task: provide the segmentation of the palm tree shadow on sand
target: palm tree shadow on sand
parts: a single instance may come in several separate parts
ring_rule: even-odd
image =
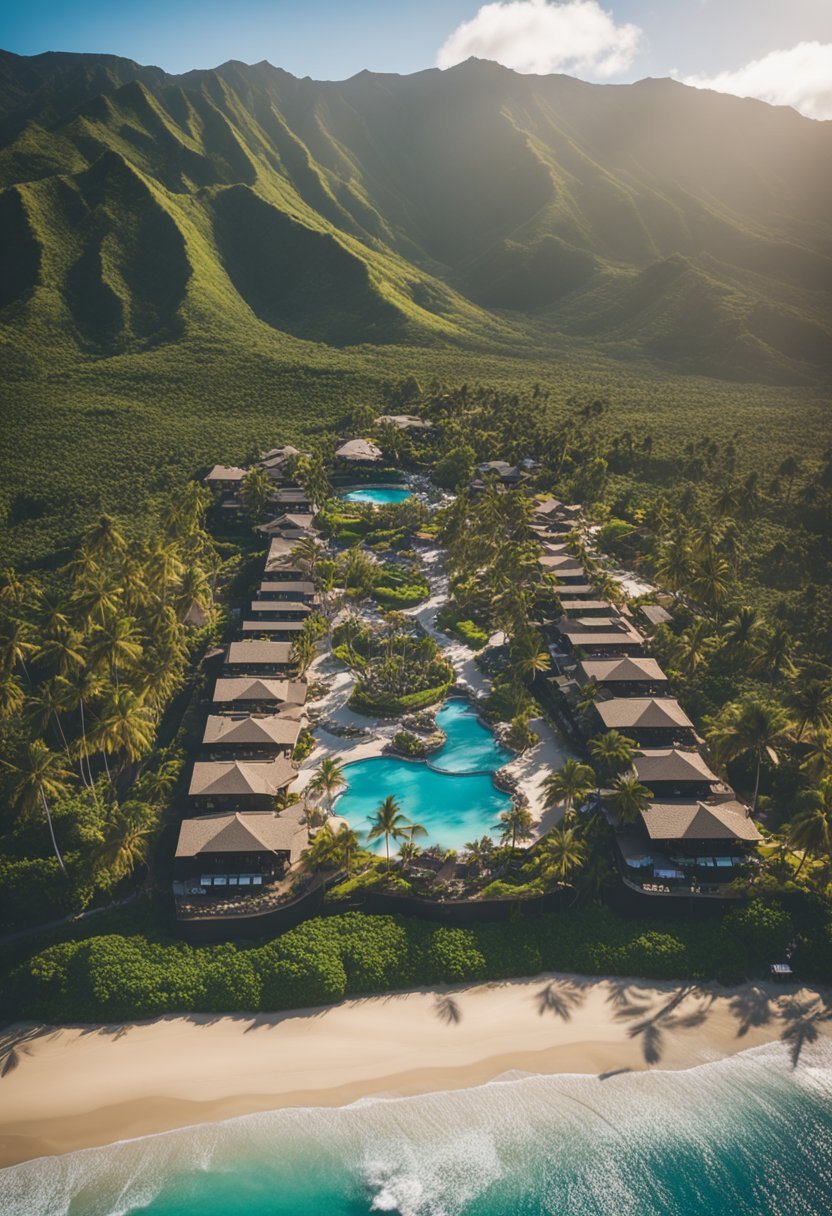
[[[458,1025],[462,1018],[462,1015],[459,1003],[451,993],[445,993],[443,994],[437,994],[434,1001],[434,1008],[438,1019],[448,1025]]]
[[[668,1031],[683,1031],[701,1026],[707,1020],[715,995],[693,984],[684,986],[658,1004],[632,984],[623,982],[611,986],[609,1001],[614,1007],[614,1016],[617,1021],[631,1022],[627,1032],[629,1038],[639,1040],[645,1064],[652,1065],[659,1063],[665,1050]],[[698,999],[699,1004],[684,1013],[680,1006],[692,999]]]
[[[551,980],[534,995],[540,1017],[549,1012],[564,1021],[571,1021],[572,1014],[584,1004],[586,997],[586,991],[583,986],[573,980]]]
[[[784,1026],[780,1036],[781,1041],[788,1046],[792,1068],[796,1069],[804,1048],[813,1045],[819,1038],[822,1025],[832,1019],[832,1007],[829,1002],[831,998],[805,997],[797,995],[783,1002],[780,1013]]]

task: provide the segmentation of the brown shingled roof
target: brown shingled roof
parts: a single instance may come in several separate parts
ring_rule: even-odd
[[[693,724],[674,698],[616,698],[606,701],[596,701],[595,709],[607,729],[644,728],[642,729],[681,727],[692,728]]]
[[[666,749],[644,749],[634,757],[633,765],[640,782],[649,787],[651,781],[694,781],[716,783],[720,779],[712,771],[703,756],[696,751],[673,748]]]
[[[307,827],[300,822],[302,811],[297,807],[291,807],[279,815],[271,811],[225,813],[194,817],[182,821],[175,856],[179,858],[192,858],[204,854],[267,852],[288,852],[294,861],[308,842]]]
[[[743,805],[737,802],[727,802],[711,804],[700,801],[671,803],[653,803],[641,816],[649,835],[654,840],[728,841],[737,839],[749,842],[755,842],[761,839],[759,831]]]
[[[297,777],[297,769],[287,758],[280,756],[274,760],[266,762],[244,761],[198,761],[194,763],[189,790],[189,796],[201,796],[256,795],[273,796]]]

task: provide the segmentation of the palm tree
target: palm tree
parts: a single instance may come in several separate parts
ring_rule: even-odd
[[[307,536],[302,538],[293,546],[292,553],[293,559],[307,566],[310,575],[314,575],[315,568],[320,557],[320,548],[314,537]]]
[[[71,774],[63,766],[61,758],[50,750],[42,740],[36,738],[25,745],[21,761],[16,765],[0,760],[12,772],[11,791],[12,801],[23,814],[31,813],[37,806],[41,806],[45,815],[53,848],[61,870],[66,874],[66,868],[56,840],[52,818],[48,800],[59,796],[65,792]]]
[[[500,814],[500,824],[498,828],[503,842],[510,842],[511,853],[515,851],[517,839],[526,840],[530,838],[532,834],[534,820],[531,811],[526,807],[514,803],[510,808]]]
[[[20,620],[10,620],[6,622],[0,637],[0,671],[7,672],[13,672],[19,665],[28,678],[26,670],[26,658],[36,649],[35,645],[31,640],[31,628],[28,623]]]
[[[314,794],[325,795],[328,813],[332,814],[333,797],[338,790],[346,785],[346,778],[343,771],[343,764],[330,757],[326,757],[322,760],[316,773],[310,781],[307,789]]]
[[[68,628],[57,627],[45,635],[41,644],[33,656],[36,662],[45,666],[61,677],[71,670],[81,668],[85,662],[82,634]]]
[[[595,786],[595,772],[591,767],[573,758],[568,758],[560,770],[549,775],[542,783],[544,794],[544,805],[548,808],[553,808],[562,802],[564,806],[564,823],[571,820],[575,807],[584,802]]]
[[[90,637],[88,645],[89,658],[93,664],[108,668],[114,684],[118,689],[119,679],[119,665],[130,668],[135,667],[142,655],[141,635],[133,618],[111,615],[102,625],[97,627]]]
[[[398,840],[406,837],[408,822],[397,800],[392,796],[388,796],[380,803],[375,817],[371,822],[369,833],[369,839],[375,839],[381,836],[385,838],[387,869],[389,870],[390,859],[389,848],[390,839]]]
[[[746,660],[754,652],[756,644],[763,627],[763,621],[757,607],[743,606],[726,623],[722,632],[724,645],[731,659],[738,665]]]
[[[780,707],[752,696],[728,705],[709,733],[708,738],[714,748],[716,756],[724,762],[743,757],[750,757],[755,765],[755,780],[750,812],[753,816],[756,809],[763,757],[767,757],[774,764],[780,762],[775,748],[785,739],[789,719]]]
[[[562,825],[553,829],[544,837],[539,847],[537,859],[540,875],[547,881],[567,882],[572,873],[581,867],[586,859],[586,845],[580,837],[576,828]]]
[[[98,854],[98,863],[108,870],[117,881],[130,875],[139,864],[147,861],[153,822],[152,810],[146,804],[133,801],[122,804],[111,817],[107,826],[105,837]]]
[[[486,835],[477,840],[467,842],[464,847],[467,857],[468,864],[475,873],[479,874],[487,867],[493,854],[494,848],[491,838]]]
[[[312,637],[303,630],[293,641],[291,649],[291,658],[297,669],[298,676],[302,678],[306,673],[317,655],[317,647]]]
[[[773,629],[769,630],[749,666],[749,670],[753,672],[763,671],[770,680],[775,680],[782,676],[793,677],[797,670],[791,658],[793,644],[791,636],[786,626],[780,622]]]
[[[815,779],[819,779],[832,774],[832,731],[820,729],[813,732],[805,744],[806,751],[801,765],[802,769]]]
[[[117,617],[120,611],[124,588],[113,584],[110,575],[96,567],[85,573],[82,581],[72,596],[71,603],[75,608],[78,620],[87,630],[96,620],[100,626],[104,626],[106,616]]]
[[[21,684],[14,672],[0,672],[0,719],[11,717],[20,711],[23,706],[25,698]]]
[[[807,726],[816,730],[829,728],[832,723],[832,682],[817,678],[799,680],[788,692],[786,698],[787,707],[792,714],[797,728],[796,740],[800,743]]]
[[[691,678],[700,667],[706,661],[716,648],[718,640],[711,634],[709,625],[703,618],[697,618],[690,627],[676,638],[672,646],[672,661],[679,671]]]
[[[105,558],[124,552],[127,547],[127,542],[116,526],[114,519],[107,514],[103,514],[96,523],[87,528],[82,537],[82,549],[88,554]]]
[[[832,778],[825,778],[819,783],[818,787],[808,792],[804,797],[805,808],[794,820],[789,833],[789,844],[794,848],[802,850],[803,856],[793,877],[797,878],[810,852],[814,854],[828,857],[832,851]]]
[[[583,687],[576,702],[576,707],[580,713],[585,714],[594,706],[598,699],[599,694],[601,690],[599,685],[593,676]]]
[[[689,545],[686,538],[676,537],[668,540],[660,550],[656,566],[656,578],[672,591],[684,591],[690,583],[693,575],[693,563]]]
[[[314,871],[332,869],[336,864],[335,834],[332,829],[331,825],[327,823],[317,831],[302,855],[302,861],[304,868]]]
[[[635,744],[630,738],[613,729],[593,737],[589,742],[588,749],[593,759],[598,781],[597,790],[600,797],[601,789],[601,780],[605,778],[609,779],[616,776],[630,767],[635,749]]]
[[[93,733],[93,739],[98,748],[106,754],[122,754],[131,762],[135,762],[151,750],[155,736],[156,716],[151,708],[145,704],[143,698],[130,689],[124,687],[113,689],[102,708]]]
[[[719,609],[728,595],[730,571],[726,560],[718,554],[711,552],[706,555],[702,561],[695,566],[691,583],[691,591],[706,605],[714,611]]]
[[[795,456],[791,455],[783,460],[778,469],[778,476],[787,478],[787,483],[786,502],[790,501],[794,481],[801,469],[801,463]]]
[[[543,646],[539,635],[536,630],[528,629],[515,639],[511,656],[515,669],[521,678],[527,678],[534,680],[536,675],[549,669],[551,665],[551,658],[548,652]]]
[[[653,798],[653,792],[640,783],[637,777],[633,775],[621,775],[614,780],[611,792],[607,795],[607,801],[611,803],[620,821],[624,824],[630,824],[636,822],[640,814],[648,809]]]
[[[102,685],[102,678],[91,668],[85,667],[69,672],[55,682],[61,691],[61,700],[65,710],[71,712],[77,708],[79,712],[81,736],[79,751],[79,768],[84,785],[92,785],[92,776],[89,760],[89,750],[87,741],[85,704],[99,695]]]
[[[356,851],[359,847],[358,837],[348,823],[342,823],[333,838],[334,854],[339,864],[343,865],[348,877],[351,873],[352,860]]]

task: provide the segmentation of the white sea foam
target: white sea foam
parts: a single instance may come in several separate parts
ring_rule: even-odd
[[[396,1212],[403,1216],[455,1216],[489,1210],[490,1198],[523,1186],[533,1187],[539,1212],[625,1216],[673,1212],[673,1180],[662,1176],[661,1162],[676,1157],[694,1211],[707,1211],[712,1183],[725,1169],[726,1155],[751,1163],[750,1208],[739,1193],[732,1211],[805,1213],[810,1216],[832,1209],[832,1181],[826,1208],[808,1189],[789,1206],[767,1206],[766,1193],[753,1191],[753,1149],[767,1154],[768,1187],[789,1187],[794,1181],[777,1175],[777,1128],[797,1142],[802,1108],[832,1110],[832,1047],[820,1043],[805,1048],[795,1070],[787,1046],[774,1044],[681,1072],[655,1071],[612,1075],[605,1079],[583,1075],[542,1076],[511,1074],[478,1088],[402,1098],[369,1098],[342,1108],[303,1108],[261,1113],[31,1162],[0,1172],[0,1213],[7,1216],[122,1216],[158,1202],[184,1178],[204,1187],[244,1169],[246,1179],[262,1175],[264,1186],[284,1195],[308,1180],[311,1145],[319,1174],[341,1179],[362,1199],[356,1211]],[[818,1161],[814,1186],[826,1187],[825,1165]],[[265,1206],[251,1212],[289,1211]]]

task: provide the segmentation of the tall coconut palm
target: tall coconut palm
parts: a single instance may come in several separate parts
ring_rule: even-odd
[[[717,638],[711,633],[711,627],[703,618],[698,618],[691,626],[676,638],[672,644],[672,661],[681,673],[691,678],[714,652],[718,644]]]
[[[338,790],[345,786],[347,782],[343,770],[343,764],[330,757],[324,757],[321,762],[317,771],[309,783],[308,788],[311,793],[325,796],[328,814],[333,814],[333,799]]]
[[[690,584],[691,592],[716,613],[722,607],[728,595],[730,573],[727,561],[718,554],[711,552],[695,565]]]
[[[156,715],[132,689],[124,687],[113,689],[103,704],[92,734],[92,740],[102,753],[122,755],[128,762],[135,762],[151,750],[155,735]]]
[[[124,591],[123,586],[114,584],[109,573],[94,566],[79,582],[71,600],[76,619],[87,630],[94,624],[104,627],[107,617],[118,618],[121,608]]]
[[[0,573],[0,604],[13,609],[19,608],[27,601],[27,590],[26,583],[12,567],[6,567]]]
[[[776,749],[785,738],[789,724],[787,716],[783,709],[753,695],[728,705],[709,733],[708,738],[718,759],[725,763],[744,756],[750,758],[755,766],[754,790],[750,810],[751,815],[756,809],[763,759],[767,758],[773,764],[778,764],[779,758]]]
[[[333,838],[334,854],[339,864],[343,866],[349,878],[354,856],[359,847],[359,841],[357,835],[347,823],[342,823]]]
[[[758,640],[762,634],[764,623],[759,610],[752,606],[743,606],[727,621],[722,630],[723,644],[730,660],[738,665],[746,662],[755,651]]]
[[[302,538],[292,547],[292,558],[308,568],[310,575],[314,575],[315,568],[321,555],[320,547],[314,537],[308,536]]]
[[[774,628],[767,631],[758,649],[749,666],[750,671],[764,673],[769,681],[775,681],[783,676],[792,677],[796,675],[797,669],[792,659],[793,641],[788,628],[782,623],[778,623]]]
[[[392,796],[387,796],[380,804],[370,827],[369,836],[371,840],[383,836],[385,840],[386,858],[386,866],[389,871],[390,857],[389,847],[391,839],[398,840],[406,838],[409,824],[397,800]]]
[[[97,856],[98,864],[109,871],[113,878],[117,881],[129,876],[137,866],[147,861],[154,820],[152,809],[142,802],[130,801],[119,806],[108,822],[103,842]]]
[[[89,638],[88,647],[89,658],[93,665],[108,670],[115,687],[118,688],[120,668],[134,668],[142,656],[141,635],[135,620],[129,617],[112,615],[105,618],[104,623],[96,628]]]
[[[660,548],[656,565],[656,578],[672,591],[683,591],[688,587],[693,576],[694,566],[689,545],[686,538],[678,536],[669,540]]]
[[[531,811],[526,807],[514,803],[510,808],[500,814],[500,823],[498,829],[504,843],[510,842],[511,851],[515,852],[517,840],[528,840],[532,834],[534,821]]]
[[[539,674],[549,669],[551,665],[551,658],[547,650],[543,647],[540,636],[535,629],[526,629],[514,641],[511,652],[511,658],[514,669],[521,678],[533,680]]]
[[[613,729],[593,737],[588,744],[589,751],[593,760],[598,782],[597,791],[600,797],[602,780],[609,780],[630,768],[635,750],[635,745],[630,738]]]
[[[9,619],[5,623],[0,631],[0,672],[13,672],[19,666],[27,677],[26,662],[27,658],[36,650],[36,646],[32,639],[32,628],[26,621]]]
[[[797,727],[796,740],[800,743],[807,727],[817,730],[824,730],[832,726],[832,682],[818,678],[799,679],[789,690],[786,697],[786,703]]]
[[[615,779],[610,792],[607,797],[607,801],[612,805],[620,822],[624,824],[631,824],[637,821],[640,814],[648,809],[653,798],[652,791],[639,782],[638,778],[633,775],[621,775]]]
[[[563,802],[564,808],[564,822],[569,823],[577,806],[584,802],[595,787],[595,772],[589,765],[583,764],[573,758],[568,758],[559,771],[551,773],[542,783],[544,794],[544,805],[548,808],[552,808]]]
[[[9,718],[15,715],[22,709],[25,699],[23,689],[19,680],[13,672],[0,672],[0,719]]]
[[[38,807],[42,808],[46,819],[53,849],[61,870],[66,874],[66,868],[56,839],[49,801],[65,792],[71,775],[63,766],[63,761],[39,738],[26,743],[21,758],[17,764],[1,761],[11,772],[11,799],[21,814],[30,814]]]
[[[124,537],[119,531],[113,518],[106,514],[102,514],[96,522],[87,528],[82,537],[82,548],[91,555],[105,559],[124,552],[127,548],[127,543]]]
[[[303,631],[293,641],[291,649],[291,658],[296,667],[298,676],[302,679],[317,656],[317,647],[315,642],[309,634]]]
[[[547,881],[567,882],[570,876],[582,866],[586,859],[586,846],[576,828],[560,825],[550,831],[541,841],[537,855],[538,872]]]
[[[71,670],[81,668],[85,662],[83,639],[79,632],[65,627],[58,627],[45,634],[33,657],[36,663],[47,668],[59,676],[64,676]]]
[[[824,778],[817,787],[803,796],[804,807],[792,823],[788,838],[791,846],[802,851],[803,855],[794,876],[797,877],[803,867],[809,853],[828,858],[832,852],[832,778]]]
[[[83,667],[68,672],[56,681],[65,711],[72,712],[77,709],[79,713],[80,727],[80,739],[78,747],[79,767],[82,779],[85,785],[92,785],[92,773],[90,768],[89,751],[87,737],[86,706],[96,699],[101,691],[103,682],[100,675],[91,667]]]

